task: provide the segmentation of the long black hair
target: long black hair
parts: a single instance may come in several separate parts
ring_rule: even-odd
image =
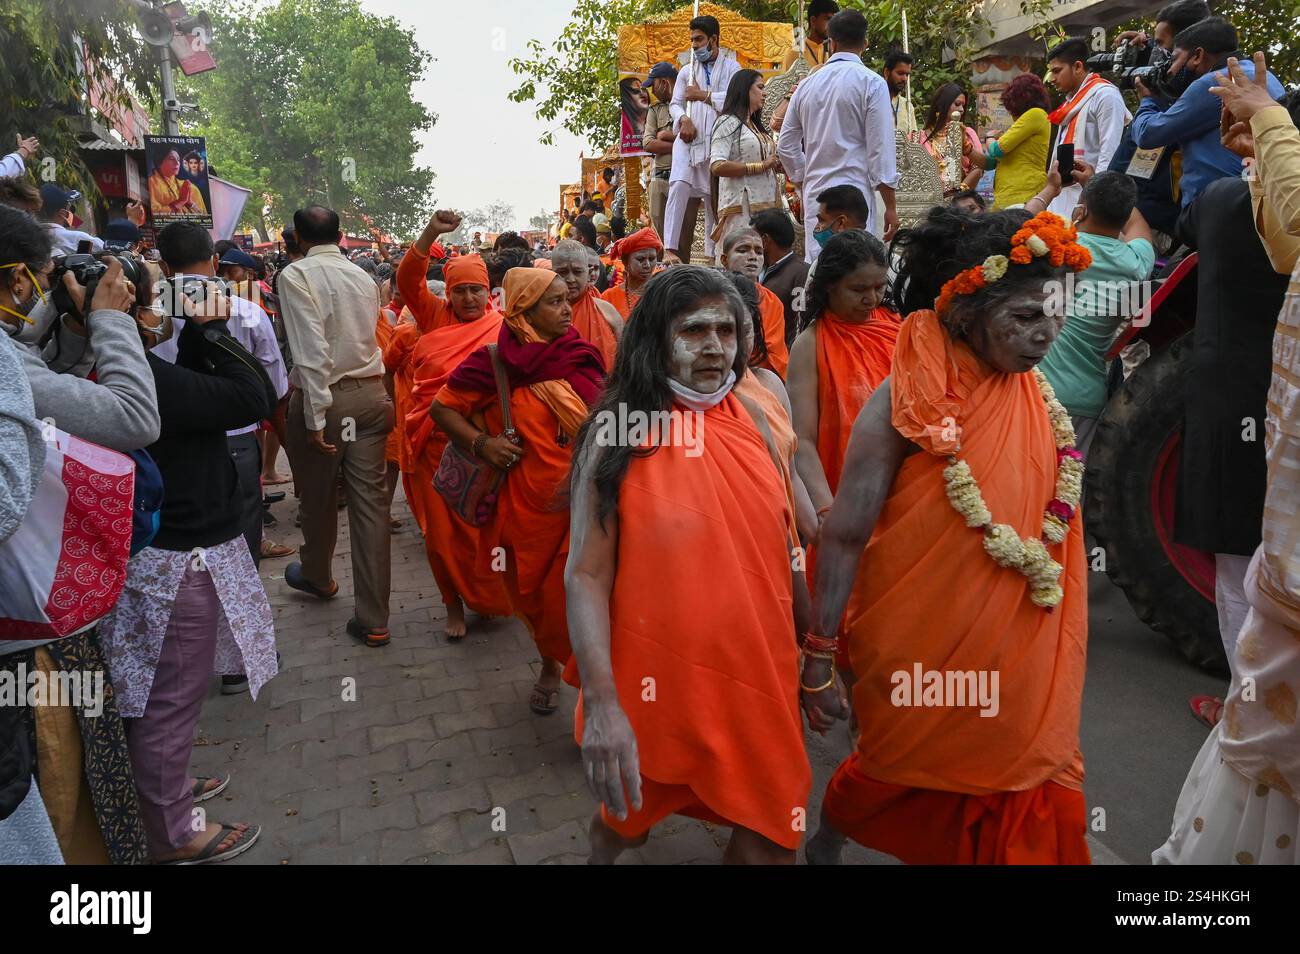
[[[833,286],[864,264],[888,265],[888,254],[882,241],[872,234],[863,230],[850,229],[833,236],[819,254],[814,272],[807,291],[807,311],[803,327],[807,327],[820,317],[828,307],[830,291]]]
[[[967,93],[959,84],[950,82],[942,85],[935,92],[925,115],[923,126],[927,139],[933,139],[935,133],[949,122],[949,117],[953,103]]]
[[[749,367],[761,366],[768,362],[769,356],[762,321],[760,295],[757,283],[747,275],[734,271],[726,273],[735,286],[749,314],[752,331],[753,341],[750,351],[746,356]]]
[[[749,318],[744,303],[727,273],[697,265],[679,265],[652,276],[624,326],[614,365],[600,401],[592,410],[576,436],[571,480],[575,482],[583,478],[580,472],[585,446],[599,430],[606,414],[619,415],[620,409],[647,414],[669,410],[672,402],[669,380],[672,322],[679,315],[697,309],[704,301],[721,299],[735,316],[738,326]],[[648,456],[656,447],[639,448],[622,444],[601,448],[593,460],[592,477],[597,494],[597,518],[602,522],[616,511],[620,486],[633,456]],[[748,356],[738,349],[732,368],[738,378],[745,373]]]
[[[931,209],[926,218],[910,229],[901,230],[894,239],[893,251],[900,256],[893,292],[903,316],[919,310],[933,309],[944,284],[957,274],[982,262],[991,255],[1006,255],[1010,252],[1012,236],[1033,216],[1023,209],[1011,209],[974,215],[946,206],[938,206]],[[970,295],[959,296],[950,310],[941,319],[953,338],[965,338],[976,316],[1024,290],[1027,284],[1040,288],[1045,281],[1062,277],[1065,268],[1052,266],[1044,256],[1026,264],[1012,266],[1003,279],[992,283]]]
[[[750,113],[749,108],[750,90],[756,82],[762,79],[762,73],[751,69],[741,69],[734,75],[729,83],[719,117],[726,115],[734,116],[743,125],[751,121],[756,129],[761,133],[770,135],[761,115],[761,109]]]

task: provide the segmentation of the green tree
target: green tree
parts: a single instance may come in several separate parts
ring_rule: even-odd
[[[477,208],[464,213],[464,222],[470,229],[498,233],[512,229],[515,221],[515,211],[513,206],[503,201],[496,200],[481,208]]]
[[[536,214],[529,218],[529,222],[530,228],[534,230],[547,230],[551,225],[554,215],[543,208]]]
[[[509,65],[523,80],[508,96],[515,102],[534,102],[537,117],[586,139],[600,151],[615,143],[619,128],[619,101],[617,93],[617,28],[646,21],[682,6],[680,0],[577,0],[568,23],[561,35],[548,47],[536,39],[528,41],[525,55],[511,60]],[[979,14],[980,0],[902,0],[909,19],[909,48],[925,68],[914,72],[913,97],[919,109],[938,85],[958,78],[967,82],[977,34],[984,22]],[[878,69],[887,51],[902,45],[902,24],[898,0],[841,0],[841,7],[859,8],[868,19],[870,44],[863,61]],[[799,3],[786,0],[748,0],[724,4],[752,20],[794,22]],[[554,127],[540,137],[543,143],[552,144]],[[946,60],[947,51],[956,55]]]
[[[345,230],[366,232],[372,227],[408,240],[424,225],[431,208],[432,170],[415,165],[416,133],[431,128],[437,118],[412,97],[411,87],[423,74],[431,58],[396,20],[367,13],[356,0],[281,0],[273,5],[240,0],[214,11],[212,50],[219,68],[183,81],[185,94],[200,104],[200,117],[185,124],[184,133],[206,136],[216,173],[254,190],[243,219],[245,225],[285,224],[297,207],[316,201],[339,211]],[[270,198],[268,222],[261,217],[262,194]]]
[[[16,134],[39,136],[42,144],[41,159],[54,158],[53,175],[61,182],[74,185],[88,195],[99,195],[93,179],[78,155],[77,118],[85,114],[107,126],[107,118],[89,108],[83,85],[81,48],[101,74],[117,80],[115,100],[120,104],[129,103],[128,88],[146,102],[154,102],[159,81],[156,56],[140,37],[129,5],[121,0],[5,0],[0,6],[0,153],[12,152]]]

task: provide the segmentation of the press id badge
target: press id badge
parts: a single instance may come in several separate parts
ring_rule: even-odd
[[[1137,149],[1131,159],[1126,171],[1129,176],[1150,180],[1153,176],[1156,168],[1164,152],[1166,147],[1162,146],[1154,149]]]

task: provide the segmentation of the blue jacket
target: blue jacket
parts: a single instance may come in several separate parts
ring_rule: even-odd
[[[1211,182],[1220,178],[1241,176],[1242,159],[1223,147],[1220,141],[1221,100],[1208,90],[1219,83],[1215,75],[1226,70],[1226,66],[1201,76],[1171,105],[1152,97],[1144,97],[1132,122],[1132,135],[1137,147],[1146,149],[1182,144],[1181,206],[1185,207]],[[1278,100],[1286,91],[1270,71],[1267,83],[1269,94]],[[1246,76],[1253,77],[1254,63],[1244,58],[1239,62]]]

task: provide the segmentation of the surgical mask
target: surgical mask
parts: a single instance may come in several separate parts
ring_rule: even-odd
[[[704,64],[711,62],[714,56],[714,52],[711,48],[707,47],[694,50],[694,57],[696,62]]]
[[[814,231],[813,237],[820,247],[824,247],[828,241],[832,238],[835,233],[833,229],[829,228]]]
[[[30,325],[34,322],[27,316],[35,308],[37,301],[45,301],[45,294],[37,277],[25,263],[12,263],[4,265],[0,265],[0,269],[17,268],[24,268],[33,286],[33,294],[24,301],[19,301],[11,292],[10,297],[17,310],[0,305],[0,311],[15,316]]]

